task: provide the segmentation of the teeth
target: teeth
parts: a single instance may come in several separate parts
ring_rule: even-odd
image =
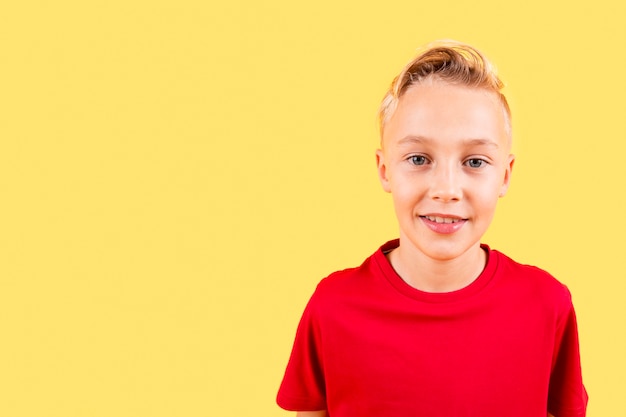
[[[436,216],[424,216],[429,220],[438,223],[455,223],[459,221],[459,219],[451,218],[447,218]]]

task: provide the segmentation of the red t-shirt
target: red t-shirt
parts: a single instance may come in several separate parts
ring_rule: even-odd
[[[535,267],[518,264],[501,253],[484,246],[489,255],[486,267],[479,277],[467,287],[450,293],[426,293],[409,286],[395,272],[384,254],[399,245],[397,240],[385,244],[359,267],[337,272],[321,281],[303,313],[292,352],[277,399],[283,409],[298,411],[328,410],[329,417],[545,417],[548,411],[557,417],[581,417],[586,415],[587,395],[582,383],[576,320],[568,289],[547,273]]]

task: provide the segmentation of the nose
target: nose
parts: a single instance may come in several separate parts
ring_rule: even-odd
[[[457,167],[456,167],[451,164],[447,165],[440,165],[435,167],[432,172],[433,174],[430,179],[429,190],[430,198],[440,202],[452,202],[461,200],[462,194],[461,176]]]

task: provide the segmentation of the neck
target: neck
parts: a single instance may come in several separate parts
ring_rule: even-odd
[[[400,246],[389,254],[388,258],[391,264],[400,277],[411,286],[422,291],[437,293],[456,291],[470,285],[480,274],[485,266],[487,257],[485,251],[477,244],[459,256],[453,259],[434,259],[417,250],[409,244],[402,245],[402,240]]]

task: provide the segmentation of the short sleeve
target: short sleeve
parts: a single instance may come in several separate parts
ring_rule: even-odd
[[[293,411],[314,411],[326,409],[326,399],[323,366],[323,359],[321,351],[321,333],[317,315],[315,313],[315,293],[309,301],[301,318],[297,331],[292,351],[277,397],[277,403],[283,409]]]
[[[556,417],[584,417],[586,413],[588,396],[582,381],[578,334],[576,316],[570,298],[568,311],[559,323],[555,343],[552,372],[551,371],[548,405],[549,412]]]

